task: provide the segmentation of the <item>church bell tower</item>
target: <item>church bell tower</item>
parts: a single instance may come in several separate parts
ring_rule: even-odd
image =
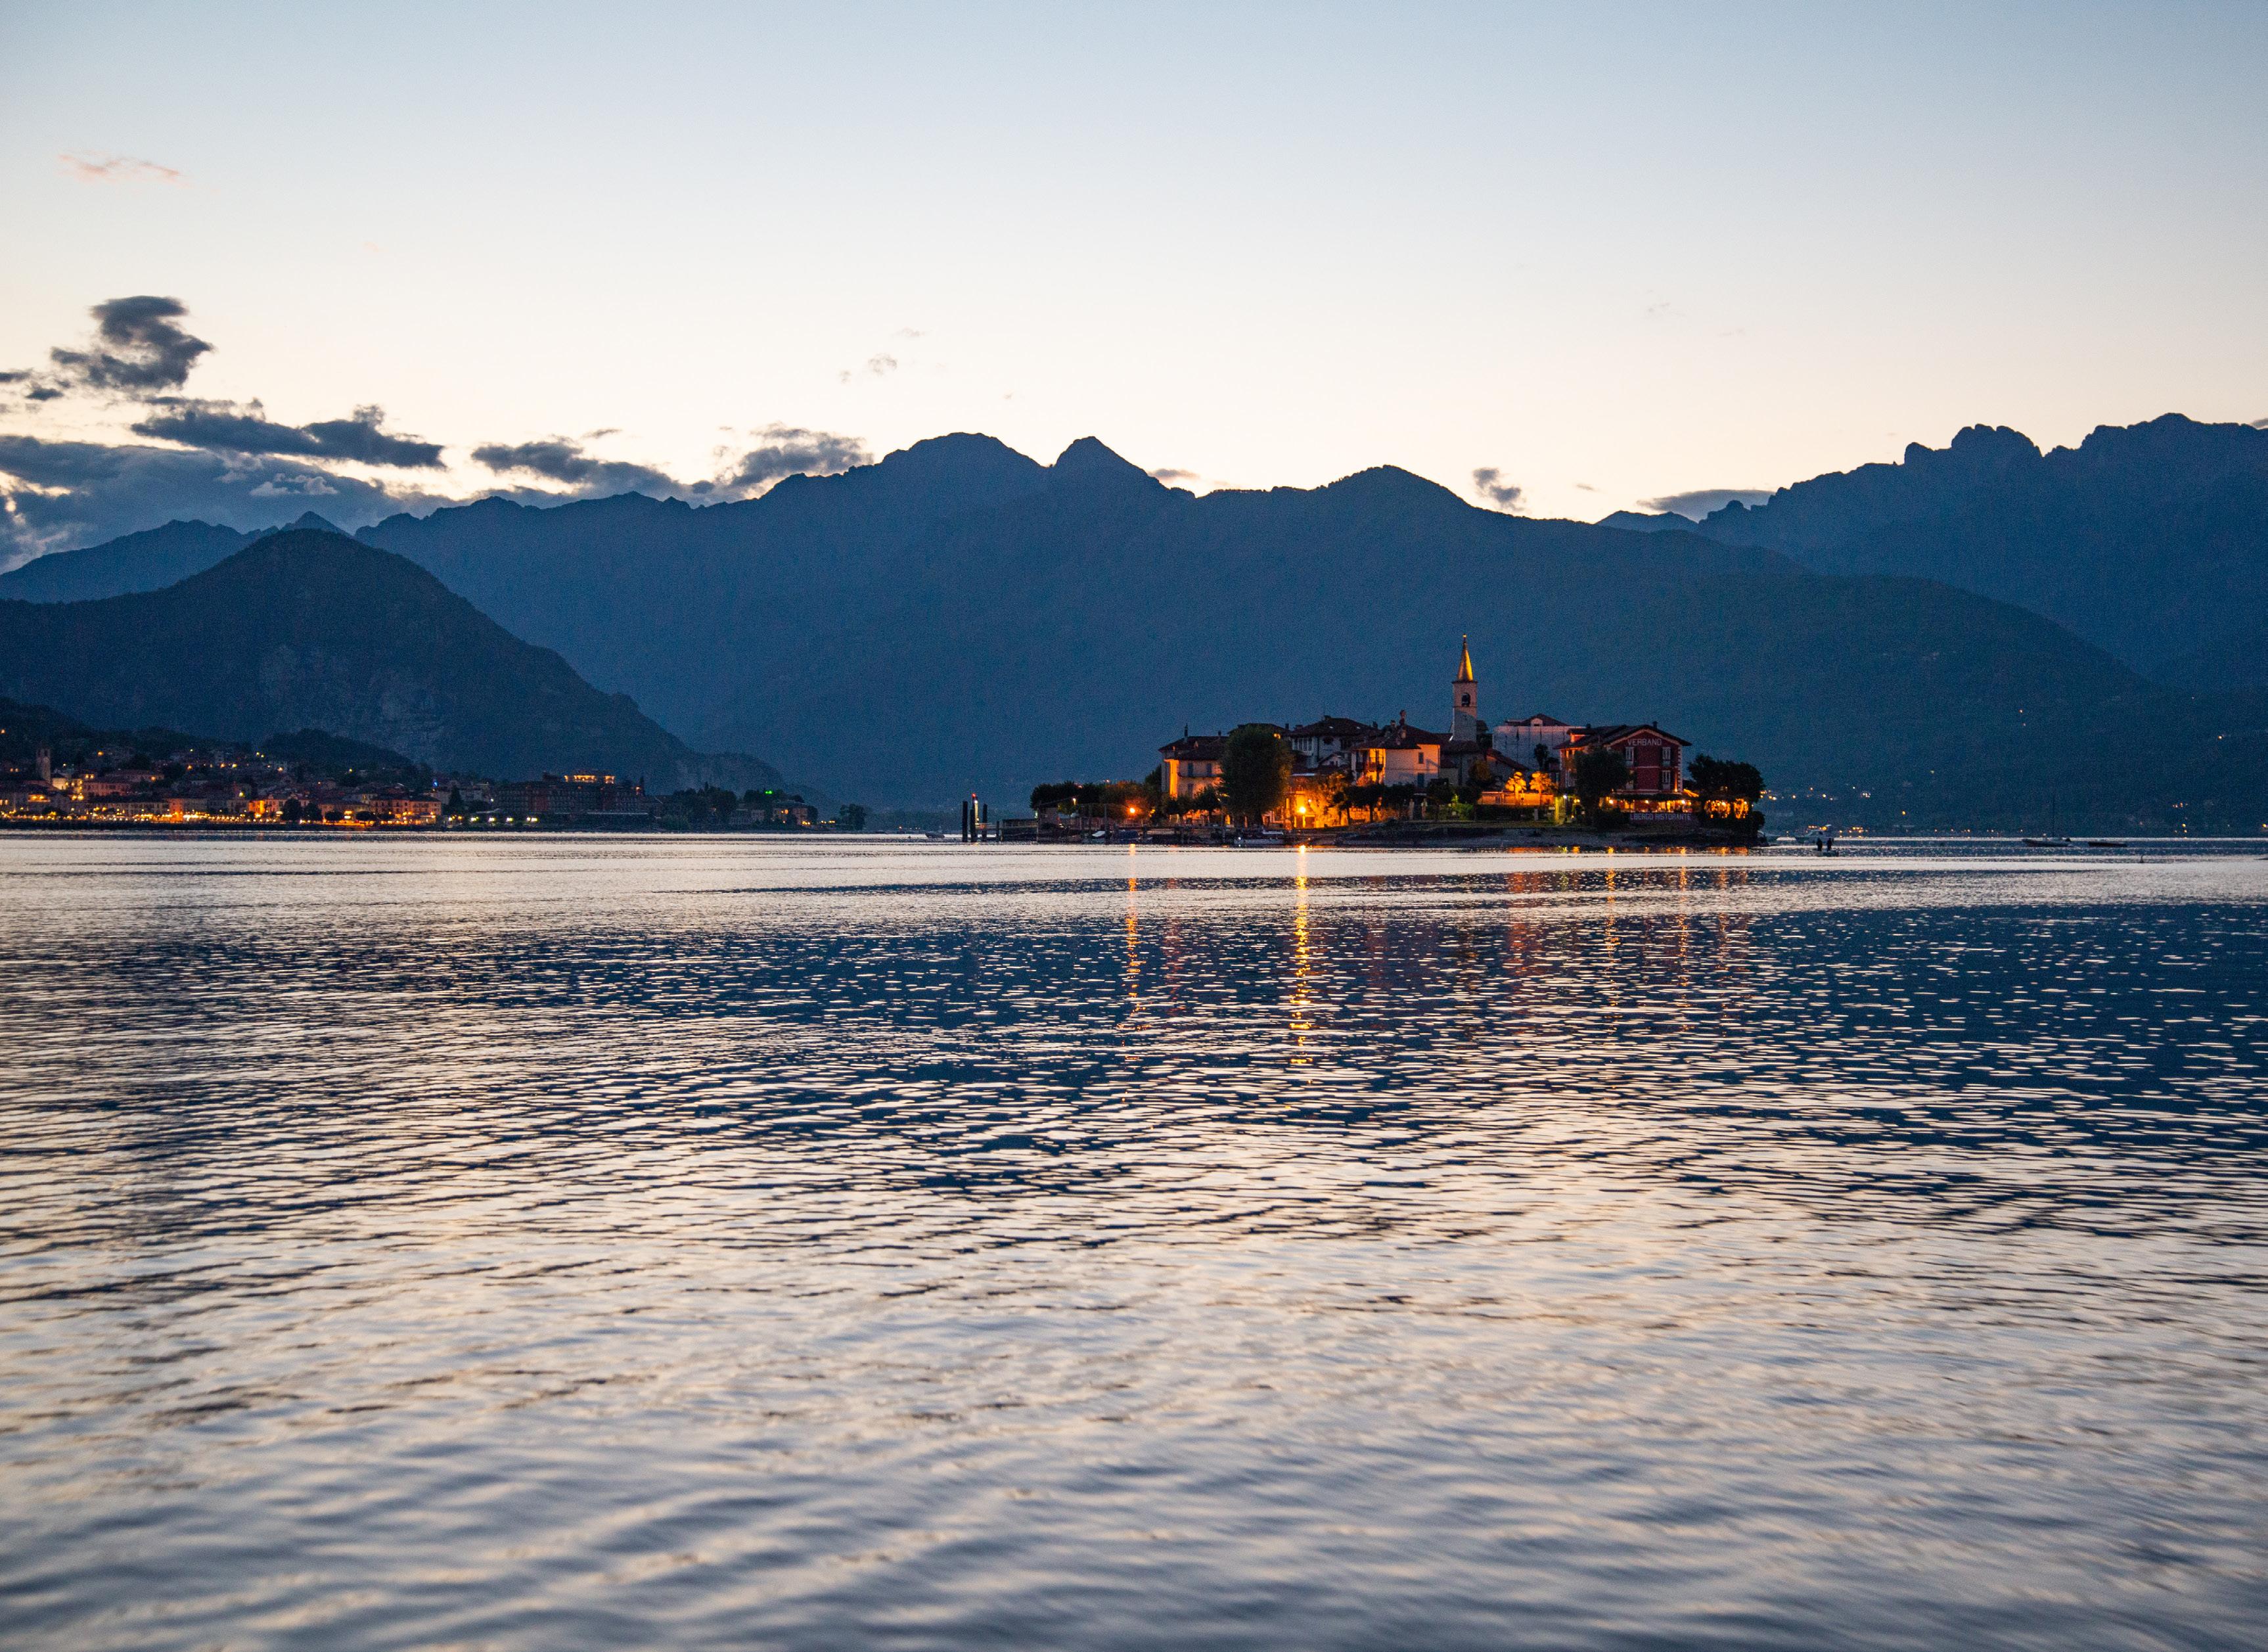
[[[1461,639],[1461,660],[1453,685],[1453,718],[1450,734],[1453,740],[1484,742],[1487,736],[1477,709],[1477,688],[1469,653],[1469,638]]]

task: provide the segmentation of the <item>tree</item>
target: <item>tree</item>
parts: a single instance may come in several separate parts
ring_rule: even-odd
[[[468,812],[459,787],[453,785],[450,790],[444,813],[450,817],[461,817]]]
[[[846,803],[839,806],[836,812],[836,819],[839,829],[853,831],[863,830],[866,825],[869,813],[865,806],[855,803]]]
[[[1097,788],[1099,794],[1093,818],[1120,826],[1148,817],[1154,810],[1155,798],[1145,782],[1112,781]]]
[[[1739,801],[1752,805],[1761,798],[1764,785],[1759,771],[1752,763],[1722,760],[1704,754],[1696,757],[1689,768],[1688,778],[1704,803],[1705,813],[1710,805]]]
[[[1246,724],[1228,735],[1221,763],[1221,787],[1230,815],[1256,827],[1265,815],[1281,807],[1289,787],[1292,765],[1291,749],[1278,730],[1266,724]]]
[[[1577,754],[1573,767],[1573,788],[1587,821],[1594,829],[1600,822],[1601,808],[1606,799],[1629,784],[1630,771],[1626,760],[1619,751],[1604,746],[1587,748]]]

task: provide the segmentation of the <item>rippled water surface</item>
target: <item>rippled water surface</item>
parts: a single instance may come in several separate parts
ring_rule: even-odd
[[[564,838],[213,842],[18,836],[0,840],[0,1631],[12,1648],[2258,1647],[2268,1634],[2268,863],[2254,851],[2054,860],[1916,848],[1868,857],[1296,853]]]

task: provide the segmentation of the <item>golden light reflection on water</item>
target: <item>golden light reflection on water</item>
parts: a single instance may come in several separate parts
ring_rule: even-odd
[[[1315,970],[1308,909],[1308,880],[1306,871],[1306,850],[1301,848],[1299,870],[1292,880],[1292,971],[1286,1005],[1292,1043],[1292,1064],[1298,1066],[1307,1065],[1307,1044],[1314,1027],[1310,1013],[1314,994],[1313,977]]]
[[[1130,869],[1126,880],[1126,899],[1124,929],[1126,950],[1125,990],[1130,1014],[1138,1017],[1141,1007],[1140,987],[1140,940],[1138,917],[1139,876],[1133,867],[1133,849],[1129,847]]]

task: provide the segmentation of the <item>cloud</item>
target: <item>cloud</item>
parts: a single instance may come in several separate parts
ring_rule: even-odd
[[[1752,506],[1771,498],[1771,490],[1705,489],[1678,493],[1639,501],[1642,509],[1652,512],[1677,514],[1697,521],[1733,500]]]
[[[44,402],[58,398],[63,391],[41,379],[40,375],[29,370],[0,371],[0,386],[24,385],[28,387],[24,393],[26,399],[33,402]]]
[[[749,432],[759,440],[738,455],[719,448],[719,469],[712,478],[687,483],[652,466],[603,459],[588,452],[582,441],[559,435],[517,444],[486,444],[473,449],[473,459],[492,471],[534,476],[562,485],[572,498],[596,498],[631,491],[718,503],[753,498],[780,480],[797,474],[833,475],[871,461],[871,454],[859,439],[777,424]]]
[[[900,364],[895,356],[884,353],[871,357],[861,370],[866,376],[881,377],[897,370]],[[847,386],[854,378],[854,370],[845,369],[838,373],[838,381]]]
[[[727,473],[719,476],[712,490],[727,497],[748,497],[777,481],[794,475],[830,476],[872,461],[872,455],[859,439],[774,424],[753,433],[761,438],[757,445],[744,453]]]
[[[250,529],[278,521],[278,501],[321,498],[326,515],[350,527],[404,510],[460,502],[404,482],[364,480],[331,468],[341,464],[423,473],[445,469],[443,445],[387,429],[383,409],[364,404],[345,417],[294,425],[270,419],[262,403],[175,395],[211,345],[185,330],[186,305],[172,297],[140,294],[92,306],[95,336],[84,349],[51,350],[49,367],[0,372],[0,385],[36,403],[71,393],[92,393],[139,403],[131,433],[165,446],[0,436],[0,567],[185,517]],[[484,493],[534,504],[632,492],[715,502],[750,498],[792,475],[828,476],[872,461],[865,444],[854,437],[777,424],[745,433],[754,445],[718,448],[713,476],[687,483],[651,465],[607,459],[586,446],[615,431],[478,446],[471,458],[490,472],[535,480],[490,487]],[[896,369],[896,358],[880,354],[867,364],[876,375]]]
[[[87,350],[51,350],[55,379],[64,387],[139,395],[180,387],[198,359],[212,348],[209,343],[187,333],[176,322],[188,313],[185,305],[174,298],[145,295],[114,299],[91,307],[97,326],[95,340]]]
[[[1169,467],[1152,469],[1146,473],[1153,479],[1170,486],[1201,480],[1199,474],[1187,469]]]
[[[561,435],[518,444],[485,444],[472,450],[473,460],[494,472],[532,474],[565,485],[577,496],[595,498],[635,491],[658,496],[681,494],[690,490],[663,472],[645,465],[602,459],[589,454],[579,441]]]
[[[199,520],[244,529],[269,527],[298,514],[288,502],[320,497],[324,515],[349,529],[401,511],[448,502],[421,490],[338,476],[293,459],[214,453],[203,449],[47,440],[30,436],[0,435],[0,567],[13,565],[41,553],[96,542],[178,519]]]
[[[1504,481],[1501,470],[1495,467],[1476,468],[1472,473],[1473,490],[1476,494],[1489,501],[1496,510],[1509,513],[1518,513],[1525,491],[1521,486]]]
[[[145,159],[122,156],[67,153],[56,157],[66,174],[81,182],[92,184],[152,183],[182,187],[186,181],[178,170]]]
[[[269,421],[260,401],[248,403],[161,397],[151,403],[155,410],[131,427],[136,434],[225,453],[290,455],[409,468],[438,468],[441,463],[441,445],[383,431],[384,411],[374,404],[357,408],[351,417],[296,427]]]

